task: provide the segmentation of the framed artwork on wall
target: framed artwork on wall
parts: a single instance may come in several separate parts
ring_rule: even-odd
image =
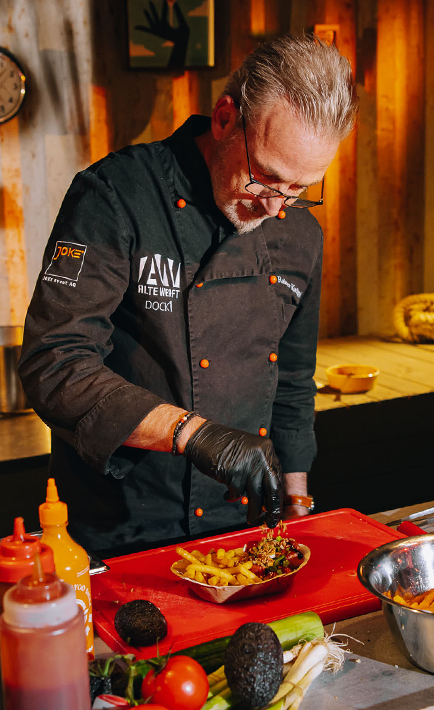
[[[128,37],[129,67],[135,69],[151,69],[164,68],[171,69],[196,68],[214,66],[214,0],[128,0]]]

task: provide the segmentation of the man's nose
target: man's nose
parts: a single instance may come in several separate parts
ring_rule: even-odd
[[[261,198],[259,195],[258,198],[263,206],[266,212],[270,216],[277,216],[282,207],[283,202],[284,198],[279,196],[266,198]]]

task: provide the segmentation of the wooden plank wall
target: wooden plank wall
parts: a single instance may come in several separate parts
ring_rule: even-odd
[[[424,168],[425,182],[425,204],[424,214],[425,218],[424,231],[424,268],[423,283],[425,292],[434,293],[434,172],[433,168],[434,164],[434,44],[432,40],[432,29],[434,25],[434,0],[426,0],[425,36],[426,57],[425,62],[425,164]]]
[[[337,43],[356,71],[361,104],[358,130],[343,144],[326,178],[325,207],[315,210],[326,234],[320,337],[391,332],[393,305],[409,292],[434,291],[434,159],[434,87],[433,50],[425,39],[434,25],[434,0],[363,0],[216,0],[216,67],[176,75],[161,71],[130,71],[127,66],[126,3],[113,0],[2,0],[1,44],[17,54],[25,68],[30,88],[25,106],[18,118],[0,128],[0,325],[20,325],[40,267],[42,252],[63,196],[75,173],[112,150],[127,144],[164,138],[192,112],[209,113],[229,74],[258,41],[287,31],[300,32],[322,24],[338,26]]]

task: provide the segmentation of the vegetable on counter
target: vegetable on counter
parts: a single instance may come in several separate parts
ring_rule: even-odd
[[[303,699],[305,693],[314,679],[326,670],[336,673],[342,668],[344,661],[344,655],[343,644],[333,641],[329,638],[318,638],[305,642],[301,642],[283,654],[284,668],[285,675],[275,696],[264,706],[252,704],[242,706],[252,710],[258,708],[258,710],[297,710]],[[229,687],[225,674],[225,667],[221,667],[218,671],[208,676],[211,696],[201,710],[227,710],[238,707],[241,698]]]
[[[167,623],[166,619],[158,607],[148,600],[138,599],[123,604],[117,611],[114,620],[115,629],[119,636],[129,644],[136,647],[154,644],[159,640],[163,639],[167,634]]]
[[[302,701],[305,693],[314,679],[326,670],[336,673],[342,668],[344,661],[344,651],[341,643],[332,641],[330,637],[315,639],[293,648],[284,660],[289,662],[289,669],[276,695],[267,707],[270,710],[297,710]]]
[[[273,630],[265,624],[254,622],[242,624],[231,638],[226,650],[224,660],[224,668],[229,688],[247,707],[254,708],[264,706],[275,696],[281,683],[283,668],[283,651],[279,639]]]
[[[201,665],[193,659],[187,656],[178,655],[162,659],[152,664],[153,666],[143,679],[142,688],[142,699],[163,704],[172,710],[201,710],[208,696],[209,684],[207,676]]]
[[[235,707],[236,701],[228,685],[223,666],[225,652],[233,636],[226,636],[154,659],[134,661],[131,655],[122,656],[118,655],[108,659],[103,659],[89,663],[89,673],[108,678],[114,670],[118,671],[118,666],[122,665],[124,669],[123,683],[127,686],[124,694],[132,706],[144,702],[141,691],[145,678],[156,664],[173,661],[182,657],[197,661],[204,670],[204,675],[209,685],[208,700],[206,693],[203,702],[203,710],[225,710]],[[320,618],[315,612],[303,612],[270,623],[265,625],[274,631],[284,652],[284,663],[286,653],[302,641],[307,642],[324,637],[324,629]],[[169,710],[174,710],[175,706],[166,702],[160,697],[153,696],[150,700],[151,705],[144,704],[152,710],[152,704],[160,704],[163,708],[167,705]],[[282,710],[283,705],[272,710]],[[108,689],[104,692],[114,692]],[[187,705],[188,710],[192,709]]]
[[[271,622],[267,624],[276,634],[284,651],[289,649],[299,643],[301,638],[307,641],[317,638],[322,638],[324,635],[324,629],[320,618],[315,612],[304,612]],[[189,656],[199,662],[208,674],[218,669],[223,663],[225,651],[232,636],[226,636],[188,648],[178,652],[180,654]]]
[[[92,704],[97,696],[103,694],[116,694],[121,696],[125,695],[128,683],[127,666],[135,658],[131,655],[126,656],[120,655],[116,655],[106,659],[96,659],[89,662],[88,667],[91,700]]]

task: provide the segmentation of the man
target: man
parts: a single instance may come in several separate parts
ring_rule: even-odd
[[[282,517],[307,514],[306,476],[315,454],[313,419],[315,353],[318,328],[322,242],[320,226],[298,197],[306,186],[320,183],[341,141],[352,128],[358,106],[349,64],[335,49],[313,38],[288,36],[259,46],[232,76],[210,119],[193,116],[166,141],[122,149],[76,176],[64,200],[46,250],[43,267],[27,317],[20,373],[30,403],[53,431],[50,469],[69,508],[71,533],[104,556],[242,527],[259,521],[264,510],[266,523],[273,528]]]

